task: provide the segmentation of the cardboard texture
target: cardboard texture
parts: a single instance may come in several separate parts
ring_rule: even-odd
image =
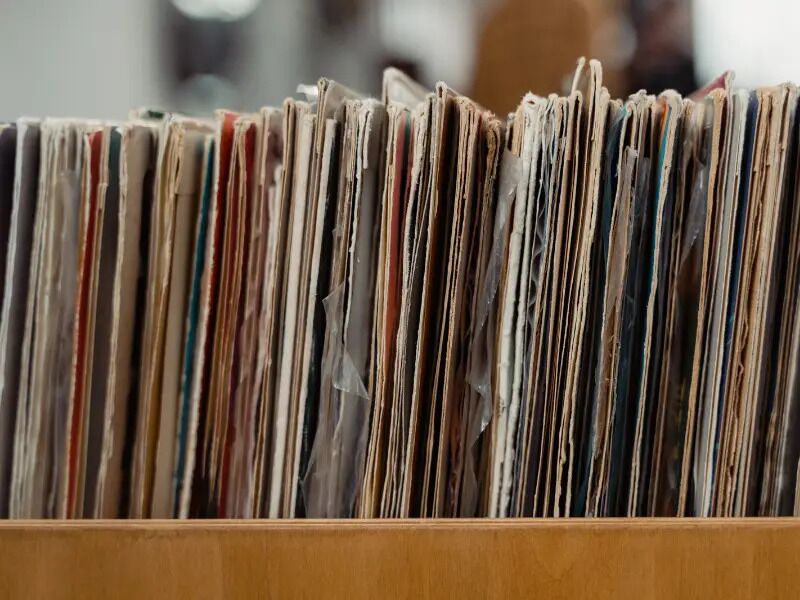
[[[611,100],[599,61],[580,59],[565,95],[525,93],[515,112],[499,117],[441,82],[427,90],[394,68],[384,71],[382,99],[369,98],[326,78],[300,88],[281,106],[249,114],[220,110],[212,121],[141,108],[126,123],[49,119],[0,126],[0,518],[332,518],[786,516],[800,513],[800,269],[800,101],[794,84],[738,91],[728,73],[688,99],[672,91]]]

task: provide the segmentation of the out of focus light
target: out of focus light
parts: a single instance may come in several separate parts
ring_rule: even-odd
[[[261,0],[172,0],[172,2],[178,10],[190,18],[199,19],[215,19],[225,21],[234,21],[242,19],[252,13],[258,5]]]
[[[693,0],[693,21],[695,62],[698,78],[702,82],[709,81],[729,68],[736,72],[735,85],[745,87],[771,85],[787,81],[800,82],[800,65],[797,46],[800,39],[800,3],[792,0]]]
[[[462,90],[469,84],[474,64],[477,7],[481,4],[480,0],[381,0],[377,4],[381,41],[391,54],[404,57],[419,65],[421,79],[431,81],[442,79],[457,89]]]

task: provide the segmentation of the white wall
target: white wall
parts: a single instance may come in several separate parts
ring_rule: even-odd
[[[735,85],[745,87],[767,86],[789,81],[800,82],[800,51],[797,44],[800,39],[800,1],[792,0],[694,0],[693,7],[694,48],[697,72],[700,82],[709,81],[729,68],[736,72]]]
[[[157,6],[150,0],[0,0],[0,119],[7,120],[23,115],[123,118],[131,106],[162,105],[156,55],[155,28],[151,26]]]
[[[165,45],[159,39],[166,29],[158,21],[165,16],[160,3],[170,0],[0,0],[0,120],[14,119],[20,116],[62,116],[123,119],[132,107],[153,106],[171,109],[181,108],[182,98],[173,94],[164,65]],[[300,81],[315,82],[318,75],[308,54],[306,40],[309,18],[301,0],[263,0],[242,31],[248,40],[233,86],[236,91],[236,108],[254,109],[266,104],[275,104],[294,91]]]
[[[169,46],[158,38],[167,30],[159,21],[165,17],[164,4],[171,0],[0,0],[0,121],[26,116],[60,116],[123,119],[132,107],[151,106],[176,110],[197,110],[199,104],[188,101],[170,86],[164,53]],[[463,55],[468,19],[443,18],[466,10],[469,0],[414,0],[415,11],[401,3],[391,10],[393,0],[383,0],[371,6],[393,16],[391,29],[373,10],[331,34],[320,24],[315,0],[262,0],[242,29],[243,41],[241,62],[230,84],[227,108],[251,110],[267,104],[278,105],[286,96],[294,94],[298,83],[315,83],[322,74],[336,79],[363,93],[380,93],[380,48],[385,43],[390,51],[409,51],[409,43],[433,58],[420,65],[429,84],[441,77],[457,87],[465,87],[467,63],[452,60]],[[430,15],[421,9],[430,1]]]

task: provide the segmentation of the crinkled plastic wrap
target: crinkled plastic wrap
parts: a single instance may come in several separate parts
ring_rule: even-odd
[[[700,171],[692,185],[691,201],[685,228],[685,235],[681,242],[680,263],[680,269],[683,270],[692,250],[698,242],[702,246],[706,217],[706,202],[709,172],[707,166],[700,164]]]
[[[466,452],[460,516],[474,516],[479,500],[477,445],[481,435],[492,419],[492,370],[494,363],[494,346],[497,306],[497,295],[506,249],[513,197],[521,174],[521,159],[506,149],[502,160],[492,244],[485,277],[480,293],[467,379],[467,383],[472,390],[469,396],[468,417],[466,437]]]
[[[686,364],[686,369],[680,380],[688,382],[685,387],[688,391],[692,373],[691,369],[698,336],[704,335],[704,323],[698,321],[699,310],[703,253],[709,176],[708,160],[704,164],[698,165],[699,170],[692,185],[692,192],[686,231],[687,235],[681,249],[680,268],[681,278],[684,283],[689,282],[692,293],[680,298],[684,301],[679,308],[680,312],[688,316],[683,322],[691,327],[683,333],[688,336],[687,343],[678,347],[677,351],[682,353],[678,364]],[[695,491],[701,489],[705,462],[702,458],[709,450],[706,446],[709,442],[708,435],[696,440],[694,453],[693,482]],[[704,429],[716,427],[708,420],[712,417],[698,404],[696,408],[698,426],[694,432],[697,437]],[[701,494],[696,494],[695,515],[704,517],[700,504]],[[693,401],[688,393],[681,397],[680,407],[686,406]],[[682,429],[686,428],[687,424],[682,424]]]
[[[344,284],[340,284],[323,301],[327,324],[323,360],[322,385],[330,384],[332,389],[322,391],[320,404],[317,429],[309,460],[308,468],[301,484],[307,516],[311,518],[338,517],[351,517],[363,473],[369,426],[370,403],[368,393],[343,340]]]
[[[299,84],[296,89],[296,93],[304,95],[308,103],[311,104],[318,102],[319,98],[319,90],[317,85],[305,84]]]

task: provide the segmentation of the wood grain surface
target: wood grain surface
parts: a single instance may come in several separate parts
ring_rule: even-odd
[[[800,519],[694,520],[581,520],[433,521],[110,521],[0,522],[0,598],[525,598],[800,598]]]

